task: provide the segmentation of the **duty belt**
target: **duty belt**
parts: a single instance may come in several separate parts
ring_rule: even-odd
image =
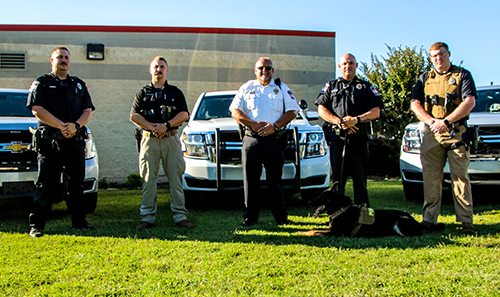
[[[168,137],[177,135],[178,129],[175,129],[167,131],[167,135],[166,135],[163,137]],[[143,131],[143,137],[157,137],[150,131]]]

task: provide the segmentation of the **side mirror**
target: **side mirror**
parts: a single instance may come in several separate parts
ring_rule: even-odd
[[[306,102],[303,98],[301,101],[300,99],[299,106],[302,110],[303,110],[307,109],[308,105],[307,100]]]

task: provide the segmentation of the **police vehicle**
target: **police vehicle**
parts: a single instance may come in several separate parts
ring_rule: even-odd
[[[182,149],[186,167],[183,177],[183,186],[186,196],[195,195],[204,192],[239,190],[243,188],[243,173],[241,161],[241,153],[242,143],[237,123],[231,116],[229,107],[237,91],[224,91],[202,93],[195,104],[194,108],[187,125],[183,130],[181,137]],[[287,136],[288,143],[285,153],[285,161],[282,177],[286,194],[290,195],[300,192],[303,199],[307,200],[317,197],[321,192],[329,187],[330,181],[330,160],[329,153],[323,130],[320,126],[311,124],[309,120],[318,120],[317,112],[307,111],[307,103],[303,99],[300,105],[302,109],[287,127],[288,131]],[[261,177],[263,189],[265,186],[265,168]]]
[[[476,131],[475,136],[470,141],[475,144],[470,150],[470,164],[468,171],[472,185],[500,185],[500,86],[477,87],[478,95],[475,106],[471,112],[468,123],[469,129]],[[424,125],[422,121],[418,123],[412,123],[406,126],[402,142],[400,158],[400,167],[405,196],[409,199],[423,199],[423,184],[422,167],[420,159],[420,147],[423,135],[421,131]],[[444,185],[447,186],[451,185],[451,180],[449,166],[447,163],[444,170]]]
[[[32,135],[30,128],[37,128],[37,120],[26,106],[27,98],[29,93],[28,90],[8,89],[0,89],[0,200],[10,199],[24,201],[24,199],[33,196],[38,172],[37,153],[32,150]],[[95,144],[90,129],[87,128],[89,137],[86,141],[85,155],[86,157],[86,172],[84,186],[84,196],[86,203],[89,212],[93,212],[96,206],[98,195],[98,184],[99,176],[98,157]],[[67,177],[63,174],[61,178],[60,196],[55,197],[55,202],[59,202],[65,199],[67,192]]]

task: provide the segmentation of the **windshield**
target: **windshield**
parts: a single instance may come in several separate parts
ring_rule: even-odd
[[[0,91],[0,116],[13,116],[30,117],[34,117],[30,110],[26,108],[26,104],[28,95],[28,92],[25,93],[7,92]]]
[[[500,89],[477,90],[478,97],[476,98],[476,102],[475,106],[471,112],[500,112]]]
[[[205,96],[202,100],[195,115],[194,120],[208,120],[216,118],[231,118],[231,113],[229,107],[235,95],[220,95],[218,96]]]

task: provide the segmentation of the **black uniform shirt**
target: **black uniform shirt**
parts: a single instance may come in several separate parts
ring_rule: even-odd
[[[64,80],[59,79],[53,72],[39,77],[32,83],[27,102],[27,108],[31,110],[33,105],[41,106],[58,119],[64,122],[74,122],[78,120],[82,114],[84,110],[90,108],[95,111],[87,86],[84,81],[75,76],[69,76]],[[47,126],[44,122],[38,121],[38,126]]]
[[[376,107],[383,108],[383,103],[381,98],[375,88],[370,83],[356,77],[350,81],[347,81],[341,78],[327,82],[321,91],[315,103],[317,105],[322,105],[332,113],[340,118],[342,118],[348,115],[355,117],[367,112]],[[365,123],[361,125],[369,125]]]
[[[471,96],[477,97],[476,87],[471,73],[467,69],[462,68],[462,72],[461,83],[462,84],[461,91],[462,99]],[[422,106],[424,106],[425,97],[424,86],[425,88],[425,83],[430,72],[426,72],[420,76],[414,88],[412,99],[418,99],[421,103]],[[452,65],[448,71],[449,72],[456,66]]]
[[[181,90],[174,86],[168,84],[166,81],[165,84],[159,91],[151,84],[144,87],[136,94],[132,107],[131,113],[137,113],[143,116],[148,121],[152,123],[163,123],[175,117],[179,113],[183,111],[189,112],[185,98]],[[163,109],[163,112],[161,106],[171,107],[171,111],[168,115],[168,108]]]

